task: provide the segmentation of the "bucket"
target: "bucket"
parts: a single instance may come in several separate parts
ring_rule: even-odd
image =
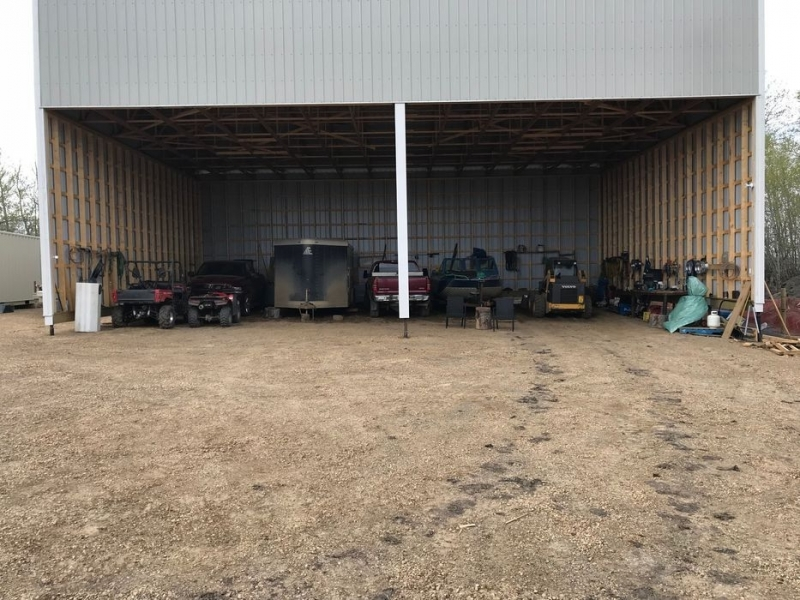
[[[721,319],[718,313],[718,311],[714,310],[708,315],[707,320],[707,326],[710,328],[719,328],[721,325]]]

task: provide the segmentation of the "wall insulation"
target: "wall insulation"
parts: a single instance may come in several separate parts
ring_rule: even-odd
[[[543,274],[542,262],[545,254],[535,252],[539,243],[549,251],[575,253],[582,265],[587,265],[593,278],[600,274],[599,207],[600,175],[553,175],[537,177],[433,179],[409,179],[409,254],[418,258],[422,267],[435,268],[459,243],[459,255],[468,255],[473,247],[482,247],[497,259],[505,287],[532,287]],[[233,181],[208,183],[202,190],[204,259],[253,258],[264,268],[272,255],[272,240],[303,237],[346,239],[353,244],[364,266],[381,255],[386,245],[389,256],[396,256],[395,179],[296,181]],[[518,272],[504,269],[504,251],[517,250],[523,244],[527,251],[518,254]]]
[[[197,185],[192,179],[158,163],[129,148],[86,129],[53,113],[47,113],[46,118],[48,200],[55,270],[56,312],[74,310],[76,283],[88,278],[90,270],[102,256],[111,269],[107,268],[104,284],[104,305],[111,305],[111,292],[117,281],[116,263],[108,253],[121,252],[129,260],[179,260],[185,269],[197,262],[201,252],[201,225]]]
[[[743,281],[752,277],[754,209],[750,184],[754,170],[753,102],[749,100],[699,124],[606,172],[602,180],[602,248],[604,257],[617,256],[623,251],[629,251],[631,259],[649,257],[655,268],[659,268],[668,260],[678,261],[682,266],[686,260],[705,258],[713,266],[704,278],[712,296],[722,296],[740,288]],[[722,267],[732,263],[740,267],[737,274]]]

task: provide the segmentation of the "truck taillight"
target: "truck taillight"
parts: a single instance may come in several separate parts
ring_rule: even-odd
[[[154,295],[154,303],[162,303],[166,301],[171,298],[171,292],[168,290],[156,289]]]
[[[118,297],[118,293],[117,290],[113,290],[112,293],[111,298],[112,296],[112,304],[117,304]]]
[[[378,291],[378,282],[377,278],[374,278],[372,284],[372,289],[373,293],[377,293]]]
[[[425,287],[426,293],[430,293],[431,287],[431,283],[429,278],[426,278],[426,282]]]

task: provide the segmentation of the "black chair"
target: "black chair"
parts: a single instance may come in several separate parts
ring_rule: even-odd
[[[514,299],[511,297],[502,297],[495,300],[492,314],[493,326],[493,330],[497,330],[499,321],[511,321],[512,327],[512,332],[514,331],[515,321]]]
[[[466,318],[466,308],[464,298],[456,296],[448,296],[446,308],[446,319],[445,321],[446,329],[449,325],[449,318],[460,319],[462,328],[465,328]]]

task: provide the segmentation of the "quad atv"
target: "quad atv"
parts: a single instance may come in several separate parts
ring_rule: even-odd
[[[114,305],[112,312],[112,325],[116,328],[123,327],[134,321],[143,320],[156,321],[162,329],[171,329],[175,325],[177,317],[185,317],[187,313],[187,286],[180,280],[181,272],[180,262],[174,261],[132,261],[127,263],[125,289],[117,289],[111,294]]]
[[[531,310],[534,317],[543,317],[552,313],[574,314],[587,319],[592,316],[592,301],[587,289],[587,277],[584,271],[578,269],[577,262],[574,258],[564,257],[551,257],[546,260],[546,271],[545,278],[539,284],[538,290],[529,300]]]
[[[241,308],[240,299],[242,295],[242,289],[228,284],[193,284],[188,301],[188,308],[187,319],[190,327],[197,327],[204,322],[218,321],[222,327],[227,327],[234,323],[239,323],[241,318]]]

